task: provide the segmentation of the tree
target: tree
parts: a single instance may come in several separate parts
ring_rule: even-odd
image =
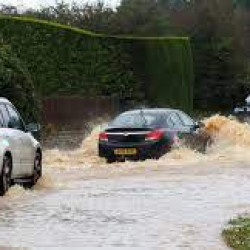
[[[34,94],[34,89],[32,81],[30,76],[26,68],[22,64],[20,60],[15,56],[13,54],[9,46],[4,45],[0,45],[0,88],[1,96],[8,98],[21,112],[26,121],[36,121],[38,117],[38,106],[37,101]]]
[[[117,12],[114,19],[113,28],[113,32],[117,34],[122,34],[138,36],[165,36],[170,34],[168,16],[166,12],[162,9],[160,7],[157,0],[122,0],[121,5],[117,8]]]
[[[95,31],[101,33],[132,36],[186,36],[190,37],[193,48],[195,79],[195,105],[197,109],[204,108],[223,108],[230,107],[233,103],[243,97],[250,88],[250,52],[249,48],[250,36],[250,20],[249,16],[250,0],[121,0],[121,4],[116,10],[106,7],[101,0],[93,4],[89,4],[81,5],[77,4],[69,5],[64,2],[58,2],[55,6],[51,6],[38,11],[30,10],[21,14],[53,21]],[[8,8],[6,6],[5,11],[12,15],[12,7]]]
[[[190,31],[192,39],[194,51],[195,79],[195,106],[199,109],[210,109],[215,110],[222,109],[226,109],[232,106],[237,98],[237,68],[235,62],[235,55],[233,21],[234,10],[231,0],[211,0],[196,2],[194,5],[196,15],[196,19],[193,27]]]
[[[29,16],[41,19],[58,22],[64,24],[90,30],[95,32],[106,33],[112,33],[111,28],[113,20],[112,20],[115,13],[113,9],[106,7],[102,1],[98,0],[95,4],[82,4],[84,5],[73,3],[72,5],[62,2],[57,2],[55,6],[44,7],[40,10],[33,10],[31,9],[26,11],[23,15]]]

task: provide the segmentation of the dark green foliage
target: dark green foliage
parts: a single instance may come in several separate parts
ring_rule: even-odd
[[[193,41],[195,61],[195,77],[196,77],[194,93],[195,96],[194,105],[200,109],[207,110],[225,110],[234,106],[237,101],[244,100],[248,89],[238,81],[236,73],[236,66],[232,60],[234,54],[232,42],[229,38],[221,39],[212,39],[208,42],[197,39],[198,40]],[[240,91],[242,88],[242,94]]]
[[[222,235],[228,246],[236,250],[249,250],[250,248],[250,219],[248,218],[239,217],[238,219],[231,220],[229,224],[229,227],[223,231]]]
[[[97,37],[88,32],[76,29],[70,29],[69,27],[60,25],[48,25],[44,22],[31,22],[30,20],[12,19],[5,19],[0,19],[1,26],[0,31],[6,43],[10,43],[18,55],[28,66],[32,74],[36,87],[40,94],[44,95],[59,94],[73,94],[75,93],[95,96],[104,94],[108,95],[119,92],[121,88],[113,85],[115,81],[122,81],[124,85],[131,85],[131,89],[133,83],[129,71],[129,63],[123,55],[121,44],[117,44],[117,40],[113,39],[109,42],[105,37]]]
[[[103,2],[99,0],[90,4],[89,3],[83,4],[73,2],[70,4],[63,2],[57,1],[54,6],[44,7],[38,10],[30,9],[26,10],[22,15],[24,16],[47,20],[76,27],[83,29],[91,30],[99,33],[105,33],[112,30],[114,22],[113,18],[115,15],[115,10],[106,6],[105,6]],[[14,14],[12,9],[0,8],[0,12],[7,14],[9,13],[13,15]]]
[[[71,94],[94,96],[101,95],[116,95],[120,100],[141,102],[146,94],[151,103],[177,106],[189,111],[192,107],[192,58],[188,39],[176,38],[136,38],[108,37],[65,26],[29,19],[1,17],[0,22],[0,31],[5,43],[10,44],[13,50],[29,69],[37,91],[40,95],[45,96]]]
[[[248,0],[234,0],[235,3],[240,6],[244,8],[245,8],[249,9],[250,7],[250,1]]]
[[[165,36],[170,34],[169,22],[168,17],[168,13],[159,5],[157,0],[122,0],[120,5],[117,9],[116,14],[113,18],[113,24],[111,28],[110,32],[117,34],[128,34],[136,36]]]
[[[192,54],[190,48],[188,39],[163,39],[158,41],[152,40],[144,40],[137,43],[140,43],[136,50],[142,54],[137,56],[141,58],[140,66],[140,70],[146,92],[146,98],[151,103],[159,106],[180,107],[187,111],[192,110],[193,106],[193,75]]]
[[[22,114],[26,121],[35,121],[38,117],[38,108],[37,103],[35,99],[34,92],[34,87],[29,74],[27,70],[23,65],[19,59],[15,55],[14,57],[13,53],[8,46],[0,45],[0,90],[1,96],[9,99],[18,109]]]
[[[37,10],[29,10],[20,14],[15,7],[9,6],[0,7],[0,13],[5,14],[35,17],[60,23],[88,29],[106,34],[113,34],[135,36],[167,36],[171,35],[186,36],[190,37],[193,51],[195,80],[194,89],[194,103],[195,109],[231,110],[235,103],[244,100],[250,90],[250,52],[249,48],[250,38],[250,17],[249,19],[250,0],[121,0],[119,5],[116,9],[112,9],[104,5],[102,0],[92,4],[77,4],[69,5],[60,0],[53,6],[47,7]],[[139,75],[144,76],[142,83],[147,81],[147,77],[144,71]],[[137,78],[136,82],[142,80]]]

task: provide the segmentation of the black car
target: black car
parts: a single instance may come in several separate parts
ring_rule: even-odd
[[[140,109],[126,112],[121,114],[113,120],[105,130],[99,134],[99,156],[107,159],[107,162],[122,161],[127,159],[132,160],[143,160],[151,158],[158,159],[173,148],[182,144],[186,143],[192,147],[196,147],[199,151],[204,151],[210,137],[201,128],[200,124],[196,122],[189,116],[185,113],[179,110],[169,109]]]

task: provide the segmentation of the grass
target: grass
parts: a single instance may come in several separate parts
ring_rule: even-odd
[[[249,250],[250,248],[250,217],[239,217],[236,219],[234,219],[230,221],[228,226],[227,228],[223,230],[222,235],[224,239],[228,246],[236,250]]]

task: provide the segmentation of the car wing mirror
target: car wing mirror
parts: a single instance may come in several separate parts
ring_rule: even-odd
[[[41,128],[41,125],[37,123],[28,123],[30,124],[26,125],[26,130],[29,132],[33,133],[40,132]]]
[[[203,122],[199,121],[200,122],[195,122],[194,126],[194,130],[198,130],[197,129],[205,127],[205,124]]]

